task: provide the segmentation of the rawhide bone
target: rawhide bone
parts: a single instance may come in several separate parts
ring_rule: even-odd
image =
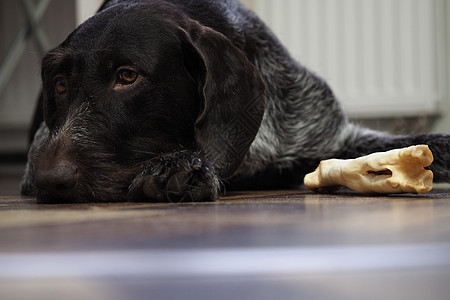
[[[319,165],[315,171],[306,175],[304,179],[305,186],[314,191],[320,192],[333,189],[339,186],[344,186],[361,193],[380,193],[384,194],[397,193],[424,193],[432,190],[433,180],[433,172],[424,168],[433,163],[433,156],[431,151],[427,145],[418,145],[405,148],[375,153],[354,159],[332,159],[321,161]]]

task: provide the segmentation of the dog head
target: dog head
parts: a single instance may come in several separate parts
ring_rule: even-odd
[[[42,60],[42,73],[45,120],[30,149],[26,178],[22,188],[23,193],[35,192],[39,201],[119,201],[125,199],[131,182],[145,162],[156,156],[185,149],[199,152],[217,171],[221,178],[230,177],[240,164],[257,132],[264,111],[264,86],[255,68],[241,51],[224,35],[189,18],[174,6],[145,4],[119,4],[103,10],[77,28],[61,45],[47,53]]]

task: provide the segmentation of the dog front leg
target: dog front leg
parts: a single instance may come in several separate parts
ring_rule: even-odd
[[[215,172],[213,167],[207,164],[198,154],[188,151],[182,151],[157,157],[147,162],[144,166],[142,170],[134,180],[130,186],[128,198],[133,201],[144,199],[160,201],[182,202],[186,200],[191,201],[212,201],[217,200],[220,190],[221,183]]]

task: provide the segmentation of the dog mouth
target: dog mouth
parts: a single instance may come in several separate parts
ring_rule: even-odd
[[[42,204],[54,204],[77,203],[87,203],[92,202],[92,199],[88,199],[87,197],[81,197],[75,194],[70,195],[66,193],[55,193],[53,192],[51,193],[47,191],[39,189],[36,189],[36,195],[37,203]]]
[[[49,170],[39,170],[34,177],[35,193],[38,203],[78,203],[101,202],[121,202],[128,201],[127,196],[129,187],[138,171],[134,168],[126,167],[120,168],[114,165],[109,165],[108,170],[102,170],[97,167],[92,167],[83,170],[74,167],[70,167],[66,164],[59,164],[59,166]]]
[[[50,191],[36,187],[36,198],[38,203],[48,204],[65,203],[81,203],[104,202],[123,202],[127,201],[128,183],[117,184],[108,186],[107,184],[97,182],[85,183],[81,182],[76,184],[73,188],[69,189],[63,186],[57,187]]]

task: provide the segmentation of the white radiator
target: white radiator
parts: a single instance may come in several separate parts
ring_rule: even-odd
[[[348,114],[357,117],[398,116],[435,114],[439,112],[439,105],[446,93],[445,26],[445,0],[258,0],[254,0],[255,12],[274,30],[296,59],[328,81]]]

